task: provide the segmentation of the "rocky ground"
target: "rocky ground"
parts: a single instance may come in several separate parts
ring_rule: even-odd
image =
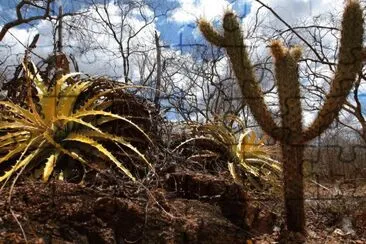
[[[107,173],[110,177],[96,175],[92,180],[79,184],[55,180],[46,184],[28,179],[20,179],[12,190],[10,183],[1,191],[0,208],[0,243],[178,243],[279,243],[290,243],[285,235],[280,236],[284,223],[281,211],[283,207],[280,198],[236,185],[226,173],[216,175],[188,170],[171,169],[157,180],[145,185],[130,183],[119,177],[111,177],[112,171]],[[307,227],[308,232],[307,243],[366,243],[366,184],[353,185],[345,184],[336,186],[324,183],[320,186],[310,181],[307,187],[306,201],[308,222]]]

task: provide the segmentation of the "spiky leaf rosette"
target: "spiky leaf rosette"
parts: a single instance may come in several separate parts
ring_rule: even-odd
[[[24,64],[24,72],[28,87],[35,86],[37,91],[37,103],[32,97],[28,97],[29,110],[9,101],[0,101],[0,167],[5,168],[0,176],[0,182],[8,179],[16,172],[30,165],[43,168],[42,175],[43,181],[48,181],[61,158],[65,155],[87,166],[91,164],[90,160],[91,155],[100,157],[112,163],[131,179],[136,180],[132,173],[117,158],[104,144],[108,142],[114,144],[123,151],[133,154],[153,170],[153,168],[144,155],[125,138],[102,131],[99,127],[104,123],[112,120],[121,121],[136,129],[147,142],[153,143],[146,133],[137,125],[128,118],[100,109],[102,105],[99,98],[109,93],[114,93],[113,89],[106,90],[101,94],[97,94],[80,106],[76,107],[76,102],[81,93],[95,84],[92,79],[72,79],[80,73],[67,74],[60,77],[50,89],[38,74],[34,64],[32,73]],[[37,162],[44,162],[44,165],[37,165]],[[76,143],[71,148],[70,143]],[[71,80],[74,82],[66,82]],[[117,89],[125,89],[121,87]]]
[[[175,151],[187,148],[194,148],[190,158],[197,158],[201,159],[205,157],[215,158],[220,157],[227,160],[229,171],[235,182],[240,184],[244,181],[240,173],[242,171],[251,184],[261,190],[261,185],[267,184],[278,189],[280,186],[279,182],[282,170],[279,162],[271,158],[271,154],[274,152],[269,146],[265,145],[265,137],[259,139],[254,131],[249,129],[244,128],[244,124],[237,116],[227,116],[225,121],[223,120],[214,123],[200,124],[189,124],[188,126],[198,134],[192,133],[192,137],[184,141],[174,149]],[[227,124],[238,125],[242,131],[238,136],[233,127],[230,128]],[[256,179],[259,179],[259,183]]]

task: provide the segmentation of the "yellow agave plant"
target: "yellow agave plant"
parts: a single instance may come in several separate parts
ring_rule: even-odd
[[[101,92],[88,99],[75,110],[75,105],[80,94],[88,88],[94,85],[93,79],[78,79],[73,77],[81,75],[80,73],[72,73],[60,76],[50,88],[42,79],[33,63],[23,64],[24,75],[27,82],[28,110],[10,101],[0,101],[0,166],[10,163],[12,164],[0,173],[0,182],[8,179],[16,172],[21,170],[31,164],[43,162],[41,174],[43,181],[48,181],[61,157],[65,155],[85,165],[90,165],[90,153],[83,153],[82,147],[112,163],[125,173],[131,180],[136,180],[129,170],[105,147],[104,142],[112,143],[121,148],[127,148],[153,170],[152,166],[142,153],[128,141],[122,137],[107,133],[97,127],[112,120],[120,120],[131,125],[139,131],[144,138],[152,143],[147,134],[137,125],[125,117],[100,109],[104,104],[99,102],[102,97],[119,89],[126,89],[126,87],[119,87]],[[31,93],[32,86],[36,88],[37,99],[33,99]],[[77,146],[70,147],[70,142]]]
[[[199,156],[203,150],[205,155],[209,155],[206,150],[219,154],[225,152],[225,156],[228,160],[228,168],[234,180],[238,184],[242,184],[242,179],[238,170],[240,167],[248,179],[256,188],[261,188],[255,179],[257,178],[271,184],[273,186],[279,186],[279,178],[282,172],[280,162],[271,158],[271,154],[276,152],[265,145],[266,137],[259,139],[254,131],[249,129],[245,129],[244,124],[238,116],[227,116],[224,120],[214,122],[201,125],[202,124],[192,124],[188,125],[193,129],[195,135],[191,138],[183,142],[173,150],[177,150],[186,146],[193,144],[199,147],[197,153],[194,157]],[[226,125],[228,124],[232,126],[236,123],[243,131],[238,138],[233,128]]]
[[[251,176],[257,177],[265,181],[273,184],[277,182],[282,172],[281,164],[278,161],[271,158],[272,151],[265,144],[266,137],[259,139],[254,131],[248,129],[241,133],[239,138],[238,143],[233,146],[232,150],[236,155],[239,164],[243,169],[249,179],[255,184],[255,182]],[[229,170],[235,181],[238,181],[236,170],[233,163],[229,163]]]

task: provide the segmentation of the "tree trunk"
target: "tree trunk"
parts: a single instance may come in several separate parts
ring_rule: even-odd
[[[160,113],[160,94],[161,84],[162,74],[161,55],[160,43],[160,38],[155,30],[155,41],[157,53],[156,52],[157,64],[157,69],[156,82],[155,93],[154,102],[157,112]]]
[[[288,231],[295,232],[299,232],[305,235],[305,224],[304,201],[304,194],[303,171],[303,163],[304,147],[299,145],[282,144],[283,165],[284,183],[284,195],[287,227]]]

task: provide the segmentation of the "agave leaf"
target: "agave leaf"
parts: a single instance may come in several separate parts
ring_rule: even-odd
[[[111,105],[115,104],[116,100],[111,100],[113,101],[104,101],[95,105],[94,108],[96,110],[105,110],[111,106]]]
[[[30,137],[29,135],[19,135],[21,136],[16,136],[5,139],[4,140],[0,140],[0,148],[5,148],[11,145],[21,143],[27,141],[29,141]]]
[[[216,125],[207,124],[209,125],[204,125],[197,130],[201,130],[205,133],[208,134],[213,137],[216,141],[226,144],[227,140],[223,137],[221,129],[219,126],[214,126]]]
[[[44,96],[40,103],[40,104],[42,107],[42,112],[44,116],[44,120],[48,125],[56,116],[57,111],[56,102],[56,98],[53,96],[55,95],[47,94],[49,95]]]
[[[79,74],[81,73],[69,73],[71,74],[64,75],[59,79],[56,81],[56,85],[48,92],[44,95],[40,101],[40,104],[42,108],[42,111],[44,115],[44,120],[48,123],[53,120],[56,116],[58,111],[58,107],[57,106],[61,90],[61,87],[64,82],[71,77]],[[69,97],[64,97],[64,99],[69,99],[71,100],[76,99],[71,96]]]
[[[84,164],[88,164],[86,160],[82,159],[84,158],[75,152],[71,151],[70,151],[66,149],[61,145],[55,141],[54,140],[48,133],[47,130],[43,135],[43,136],[47,141],[49,143],[55,147],[55,149],[62,153],[67,155],[74,159],[79,161],[80,162]]]
[[[129,88],[135,88],[142,87],[144,86],[128,85],[124,85],[124,86],[111,89],[108,89],[102,92],[100,92],[87,100],[80,108],[80,110],[84,110],[93,109],[96,107],[92,105],[102,97],[117,91],[121,90],[125,90]],[[100,108],[99,108],[97,109],[104,110]]]
[[[236,170],[236,168],[234,164],[234,163],[229,162],[228,165],[228,167],[229,171],[233,178],[235,183],[239,185],[243,185],[243,184],[240,177],[239,176]]]
[[[27,156],[23,159],[19,161],[14,165],[12,167],[9,171],[5,171],[4,175],[0,177],[0,182],[1,182],[6,179],[7,179],[12,176],[12,174],[18,170],[23,167],[26,167],[37,155],[41,150],[39,147],[38,149],[34,151]]]
[[[199,137],[196,137],[188,139],[179,144],[178,146],[174,148],[172,152],[174,152],[183,147],[187,144],[191,143],[191,142],[199,140],[203,140],[213,143],[217,144],[217,141],[214,139],[208,137],[204,137],[203,136]]]
[[[255,155],[251,157],[254,157],[264,160],[273,164],[276,165],[281,168],[281,167],[280,164],[281,166],[280,162],[274,159],[269,156],[267,155],[269,154],[263,154],[259,155],[255,154]]]
[[[16,171],[21,167],[27,165],[30,161],[36,155],[36,151],[35,151],[29,155],[24,159],[14,165],[13,165],[11,169],[7,171],[4,171],[4,173],[1,177],[0,175],[0,182],[1,182],[11,177],[15,171]]]
[[[61,78],[56,81],[55,90],[55,94],[56,94],[58,98],[62,89],[63,91],[63,86],[66,81],[67,80],[72,77],[75,76],[83,74],[78,72],[74,72],[72,73],[66,74],[61,77]]]
[[[18,144],[17,147],[10,151],[4,156],[0,158],[0,164],[7,161],[8,160],[9,160],[15,156],[16,155],[22,152],[27,146],[26,144]]]
[[[244,123],[240,118],[240,117],[237,116],[232,114],[229,114],[224,117],[224,121],[229,121],[230,123],[235,122],[239,123],[238,124],[241,128],[242,129],[244,130],[246,127]]]
[[[224,144],[228,145],[232,145],[235,141],[235,137],[223,126],[218,125],[214,124],[207,124],[209,125],[205,125],[202,127],[204,131],[212,136],[215,140],[219,141]]]
[[[25,72],[25,76],[27,87],[27,98],[29,107],[36,119],[39,123],[43,123],[43,121],[39,113],[38,113],[36,104],[34,102],[32,95],[32,82],[34,82],[38,88],[43,89],[43,85],[45,88],[45,84],[43,84],[43,81],[40,76],[38,77],[37,78],[38,73],[37,69],[33,63],[33,66],[35,74],[35,75],[32,74],[25,63],[23,63],[24,70]],[[37,95],[40,100],[44,97],[43,91],[39,92],[38,92],[38,90],[36,95]],[[46,91],[46,89],[43,90]],[[37,86],[39,85],[40,87]]]
[[[129,170],[122,165],[112,154],[112,153],[107,150],[103,145],[92,139],[88,137],[82,135],[76,134],[70,134],[65,140],[75,141],[83,143],[95,148],[104,155],[108,158],[120,169],[130,178],[134,181],[136,180],[135,177],[133,177]]]
[[[64,179],[64,173],[65,172],[61,171],[58,176],[58,180],[63,181]]]
[[[102,118],[98,118],[95,123],[95,124],[99,126],[106,123],[116,120],[117,120],[117,118],[101,117]]]
[[[55,166],[58,158],[60,154],[59,152],[54,152],[56,153],[52,153],[49,158],[48,158],[44,168],[42,178],[44,182],[47,182],[52,173]]]
[[[264,156],[268,159],[270,160],[270,157],[266,157],[269,153],[269,149],[268,151],[264,146],[264,144],[261,139],[261,141],[257,142],[257,138],[255,132],[251,131],[246,131],[240,135],[239,143],[236,150],[238,157],[242,157],[246,158],[251,157],[259,157],[257,158]]]
[[[270,150],[264,145],[265,138],[259,139],[254,131],[245,129],[244,124],[237,116],[227,116],[224,120],[224,122],[216,122],[199,126],[195,124],[189,126],[194,130],[197,130],[202,136],[189,139],[177,146],[174,151],[182,147],[186,147],[188,143],[196,140],[200,140],[202,137],[209,142],[209,137],[213,144],[220,145],[227,148],[230,153],[228,165],[230,173],[234,179],[235,182],[238,183],[238,176],[234,162],[238,163],[247,177],[251,184],[260,190],[260,185],[255,178],[257,177],[269,182],[272,186],[276,186],[273,181],[277,178],[282,171],[280,164],[269,156]],[[245,131],[240,134],[238,141],[233,131],[225,125],[225,121],[229,121],[233,127],[233,122],[236,122]],[[221,149],[215,148],[211,148],[215,151]]]
[[[84,81],[85,82],[78,82],[64,89],[60,96],[59,102],[57,107],[58,109],[58,116],[70,116],[73,112],[74,106],[77,99],[81,92],[85,90],[88,86],[93,85],[91,84],[93,83]]]
[[[33,81],[34,82],[35,82],[38,94],[40,90],[40,93],[41,95],[46,94],[48,89],[47,85],[44,82],[38,71],[37,67],[36,66],[32,61],[31,63],[32,65],[35,72],[35,73],[32,79]],[[29,75],[33,75],[30,71],[29,74]]]
[[[28,136],[31,134],[27,131],[21,131],[19,132],[7,133],[6,135],[0,136],[0,144],[2,141],[6,141],[10,139],[14,139],[14,140],[18,137],[23,137]]]
[[[14,117],[18,115],[7,116],[5,115],[0,117],[0,121],[5,122],[12,123],[16,122],[18,123],[22,123],[26,125],[32,126],[36,125],[35,124],[26,120],[20,116],[16,117]]]
[[[25,63],[23,63],[23,68],[26,73],[26,76],[31,80],[34,82],[37,92],[38,97],[40,98],[47,93],[47,85],[45,85],[42,78],[37,70],[38,70],[34,63],[32,62],[30,62],[33,67],[35,74],[34,74],[30,71]]]
[[[212,158],[216,159],[220,156],[214,153],[210,152],[211,153],[205,153],[207,154],[201,153],[203,154],[197,154],[189,156],[188,159],[191,160],[197,161],[199,160],[201,161],[203,159],[214,159]]]
[[[0,101],[0,152],[1,154],[0,163],[7,162],[10,160],[18,160],[12,166],[11,170],[6,172],[1,179],[8,179],[14,172],[27,165],[38,156],[49,156],[46,160],[42,175],[43,181],[47,181],[52,174],[54,169],[55,163],[61,154],[65,154],[79,161],[84,164],[89,164],[82,156],[79,151],[72,149],[66,149],[63,142],[56,142],[55,135],[59,139],[64,137],[68,140],[78,141],[93,147],[110,160],[127,175],[132,179],[135,180],[131,173],[101,144],[97,140],[109,140],[122,149],[126,147],[152,168],[153,168],[144,155],[125,138],[118,137],[104,132],[95,126],[114,120],[121,120],[129,124],[138,130],[152,143],[152,141],[144,131],[137,125],[127,118],[109,112],[93,110],[74,112],[75,103],[80,93],[93,84],[92,81],[81,81],[68,84],[67,81],[70,77],[81,74],[75,73],[62,76],[50,90],[48,86],[42,79],[33,63],[33,69],[29,65],[24,63],[24,74],[27,84],[27,95],[29,110],[12,103]],[[85,108],[90,108],[110,106],[109,101],[104,101],[108,94],[128,87],[126,86],[115,89],[111,89],[103,93],[98,94],[84,104]],[[32,88],[33,84],[36,88],[40,103],[36,104],[32,97]],[[67,134],[76,130],[81,131],[86,131],[94,137],[90,138],[86,135]],[[94,116],[98,116],[96,120],[88,121]],[[41,148],[42,144],[47,144],[47,149]],[[89,145],[92,141],[98,144],[95,144]],[[52,154],[45,154],[50,152],[50,147]],[[77,125],[76,127],[68,125]],[[104,105],[99,105],[104,102]]]
[[[0,122],[0,130],[6,130],[13,129],[24,130],[33,132],[37,132],[41,129],[38,127],[27,125],[23,123],[15,123],[17,122],[12,123],[4,122]]]
[[[256,143],[257,138],[256,134],[253,130],[249,130],[248,133],[246,133],[244,134],[248,136],[243,137],[246,139],[244,140],[246,144],[253,145],[257,144]]]
[[[27,156],[23,159],[24,156],[30,147],[42,137],[38,136],[34,138],[24,147],[24,148],[22,153],[20,157],[17,161],[12,167],[9,171],[5,171],[4,175],[0,177],[0,182],[7,179],[12,176],[12,174],[18,170],[23,167],[25,167],[36,157],[38,153],[42,151],[42,147],[45,142],[46,141],[43,141],[40,143],[38,148],[32,152]]]
[[[91,98],[88,99],[80,108],[80,110],[88,110],[98,108],[98,110],[103,110],[106,108],[97,107],[101,105],[100,104],[96,104],[94,103],[101,99],[101,97],[105,96],[115,91],[114,89],[109,89],[107,90],[99,93],[95,95]],[[105,106],[108,107],[112,104],[110,102],[106,102],[109,104]],[[116,89],[121,90],[123,89],[120,89],[116,88]],[[104,103],[105,102],[101,103],[104,104]],[[124,87],[123,90],[125,89]]]
[[[119,143],[119,144],[128,148],[138,155],[151,169],[155,169],[153,167],[143,154],[135,147],[132,144],[125,140],[121,137],[116,136],[109,134],[105,132],[93,131],[89,131],[91,132],[87,132],[87,134],[81,133],[77,133],[85,137],[89,137],[95,139],[99,139],[110,140]]]
[[[37,123],[35,124],[42,125],[43,123],[41,119],[34,113],[19,106],[11,102],[4,101],[0,101],[0,105],[2,105],[10,109],[11,112],[19,116],[32,123]]]
[[[92,115],[94,116],[96,115],[100,115],[112,118],[115,118],[124,121],[128,123],[138,130],[142,135],[144,135],[147,140],[152,144],[154,144],[148,135],[136,124],[130,120],[126,118],[109,112],[96,110],[89,110],[85,111],[80,111],[73,114],[72,116],[76,118],[80,118]]]
[[[91,124],[91,123],[83,121],[84,120],[73,117],[60,116],[59,115],[58,120],[63,120],[65,121],[77,123],[85,126],[91,129],[100,133],[103,133],[100,129]]]
[[[251,131],[250,130],[246,130],[248,131],[245,131],[240,135],[238,144],[238,148],[237,152],[239,156],[240,154],[244,155],[247,151],[246,150],[247,147],[248,149],[248,145],[252,145],[253,144],[249,144],[249,140],[248,139],[250,136]]]
[[[255,177],[259,177],[259,170],[257,168],[250,165],[245,161],[241,160],[240,161],[240,165],[245,169],[243,170],[247,173],[245,174],[250,173],[252,175],[257,176]]]
[[[269,169],[273,171],[275,171],[279,173],[283,170],[282,169],[279,164],[275,160],[271,161],[267,159],[255,158],[246,158],[248,159],[244,159],[248,162],[261,164],[263,166],[261,167],[267,166],[267,169]],[[271,162],[273,163],[270,163]]]

